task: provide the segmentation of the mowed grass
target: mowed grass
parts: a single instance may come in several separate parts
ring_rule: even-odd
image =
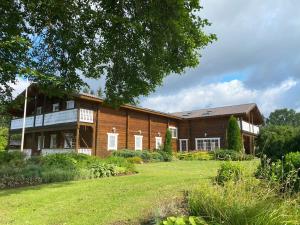
[[[168,163],[155,163],[138,165],[138,174],[129,176],[113,177],[100,179],[58,183],[54,184],[0,191],[0,224],[18,224],[22,225],[27,224],[34,225],[49,224],[53,225],[66,224],[78,224],[82,225],[103,224],[109,224],[117,221],[134,220],[144,217],[157,208],[160,202],[182,195],[182,191],[192,188],[201,183],[206,182],[211,182],[211,178],[216,175],[217,170],[221,162],[213,161],[177,161]],[[251,174],[256,168],[258,161],[242,162],[248,174]]]

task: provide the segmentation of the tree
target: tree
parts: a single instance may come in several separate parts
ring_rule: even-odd
[[[7,146],[8,140],[8,128],[4,127],[0,127],[0,151],[4,150]]]
[[[95,94],[94,90],[90,90],[90,94],[92,95],[96,95]]]
[[[91,92],[90,88],[86,87],[84,87],[82,91],[82,92],[86,94],[90,94],[90,90]]]
[[[0,43],[10,43],[19,38],[17,45],[1,45],[1,76],[5,75],[5,79],[1,79],[1,85],[11,82],[16,82],[17,75],[24,74],[32,80],[40,83],[44,89],[52,85],[66,90],[80,90],[85,83],[82,78],[90,78],[97,79],[105,75],[106,79],[105,90],[106,100],[113,105],[118,106],[124,103],[133,103],[136,98],[141,95],[147,95],[155,90],[157,86],[161,84],[164,78],[171,73],[182,73],[186,68],[198,66],[200,53],[203,48],[216,39],[215,34],[207,34],[203,31],[205,27],[211,25],[208,21],[198,16],[201,8],[198,0],[150,1],[139,0],[135,1],[99,1],[89,0],[85,1],[77,0],[71,1],[51,0],[10,0],[0,2],[1,15]],[[11,95],[11,88],[5,85],[3,93]],[[8,61],[2,51],[11,56]],[[9,66],[2,67],[3,62],[8,62]]]
[[[97,95],[98,97],[103,99],[104,98],[104,94],[101,87],[99,87],[97,91]]]
[[[295,126],[300,126],[300,113],[297,113],[295,110],[291,109],[283,108],[285,109],[278,109],[271,113],[269,117],[266,122],[269,125],[280,125]]]
[[[242,151],[243,146],[242,141],[241,133],[240,128],[239,128],[237,119],[233,116],[231,116],[228,123],[227,134],[227,143],[228,149],[231,149],[239,152]]]
[[[172,135],[170,129],[167,129],[165,137],[165,141],[163,149],[167,154],[172,155]]]

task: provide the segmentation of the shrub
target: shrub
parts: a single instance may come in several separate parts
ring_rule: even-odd
[[[74,180],[78,173],[77,171],[69,169],[53,168],[49,169],[47,169],[42,172],[41,175],[41,176],[43,183],[49,183],[56,182],[69,181]]]
[[[72,154],[65,153],[67,154],[52,154],[42,157],[42,163],[43,167],[53,168],[52,167],[58,168],[62,168],[71,170],[76,168],[76,163],[77,163],[76,159],[72,158]]]
[[[104,162],[115,165],[119,168],[119,171],[124,171],[124,173],[131,173],[136,172],[136,169],[134,164],[130,162],[125,158],[119,157],[111,156],[103,160]],[[120,169],[121,168],[124,168],[124,170]]]
[[[203,152],[199,151],[197,152],[193,152],[179,153],[177,154],[177,158],[180,160],[212,160],[214,158],[214,154],[210,152]]]
[[[233,150],[225,149],[219,149],[214,152],[214,158],[217,160],[231,160],[235,161],[242,160],[243,158],[243,154],[239,152]]]
[[[200,217],[190,216],[183,216],[179,217],[169,217],[165,220],[160,223],[160,225],[207,225],[207,224],[204,219]]]
[[[7,146],[8,140],[8,128],[4,127],[0,127],[0,151],[4,150]]]
[[[1,176],[0,179],[0,189],[10,188],[14,188],[18,187],[27,186],[37,185],[42,183],[42,181],[41,177],[25,177],[21,175],[18,175],[14,176]]]
[[[188,193],[188,202],[190,213],[190,215],[204,217],[209,224],[217,224],[252,225],[256,224],[265,225],[281,225],[286,224],[295,225],[299,224],[300,218],[299,209],[297,203],[293,204],[291,200],[289,199],[278,198],[272,188],[265,187],[260,185],[259,181],[252,179],[254,180],[246,180],[245,182],[231,183],[227,183],[223,186],[215,185],[203,185],[194,191]]]
[[[136,157],[140,157],[143,161],[144,162],[149,162],[166,161],[171,161],[170,156],[167,156],[165,152],[164,151],[160,151],[150,152],[146,150],[141,151],[127,150],[121,150],[113,153],[113,156],[118,157],[129,158]]]
[[[91,177],[93,178],[97,178],[108,177],[116,175],[117,173],[115,166],[108,164],[94,164],[89,166],[89,169],[91,173]]]
[[[164,157],[158,152],[151,152],[151,162],[155,162],[164,161]]]
[[[164,151],[158,151],[158,153],[162,156],[163,160],[163,161],[168,162],[172,161],[173,158],[171,157],[173,156],[168,153]]]
[[[136,164],[142,164],[143,162],[143,160],[139,157],[136,156],[134,157],[127,158],[128,162],[130,162]]]
[[[299,150],[300,142],[300,129],[298,128],[287,126],[268,126],[261,129],[256,141],[258,149],[257,152],[259,156],[265,155],[273,161],[281,160],[283,156],[291,152],[295,152]]]
[[[24,154],[19,151],[0,151],[0,165],[11,163],[14,163],[18,164],[19,162],[24,160],[25,156]]]
[[[243,147],[242,143],[242,139],[240,129],[238,125],[238,123],[237,119],[233,116],[231,116],[228,123],[227,134],[227,144],[229,149],[232,149],[238,152],[241,152]]]
[[[234,164],[230,162],[226,162],[220,165],[222,166],[218,169],[218,173],[215,179],[215,182],[216,180],[217,184],[224,185],[225,182],[230,181],[236,182],[242,179],[242,170],[240,165],[238,164]]]
[[[165,137],[165,142],[163,147],[163,151],[168,154],[171,155],[172,155],[172,135],[170,129],[167,129]]]

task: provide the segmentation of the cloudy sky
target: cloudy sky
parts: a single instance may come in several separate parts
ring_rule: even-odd
[[[218,41],[208,47],[203,51],[201,63],[197,68],[187,70],[183,75],[172,75],[165,79],[163,86],[158,88],[156,92],[148,97],[141,99],[141,105],[153,109],[171,112],[201,108],[254,102],[258,104],[265,116],[271,111],[277,108],[287,107],[300,110],[300,0],[251,0],[247,1],[237,0],[202,0],[203,10],[200,15],[209,19],[212,25],[207,31],[218,35]]]
[[[273,110],[279,108],[293,108],[300,112],[300,0],[251,0],[247,1],[239,0],[202,0],[203,9],[199,15],[208,19],[212,24],[206,32],[218,34],[218,41],[209,46],[203,51],[200,64],[197,68],[191,69],[180,75],[171,75],[164,80],[164,84],[157,88],[156,92],[147,97],[141,98],[140,102],[141,106],[161,111],[170,112],[253,102],[257,103],[263,114],[267,116]],[[96,82],[88,82],[93,89],[97,89],[100,83],[104,84],[104,80]],[[17,89],[23,89],[24,84],[19,84]]]

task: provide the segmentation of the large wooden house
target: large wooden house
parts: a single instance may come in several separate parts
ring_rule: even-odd
[[[75,152],[104,157],[108,156],[114,151],[123,149],[142,150],[157,150],[164,142],[166,130],[170,128],[172,135],[172,145],[174,151],[190,151],[195,150],[212,151],[218,148],[226,148],[226,133],[229,117],[233,115],[238,118],[244,142],[245,153],[253,154],[255,150],[254,140],[259,131],[259,127],[263,122],[263,118],[256,104],[248,104],[174,113],[165,113],[130,105],[123,105],[116,110],[104,104],[103,100],[95,96],[86,94],[75,94],[70,98],[49,97],[38,90],[34,84],[28,88],[28,102],[26,116],[24,150],[28,155],[70,152]],[[23,109],[11,109],[12,118],[10,126],[10,137],[22,132],[23,118]],[[16,141],[10,138],[10,142],[16,145]]]

